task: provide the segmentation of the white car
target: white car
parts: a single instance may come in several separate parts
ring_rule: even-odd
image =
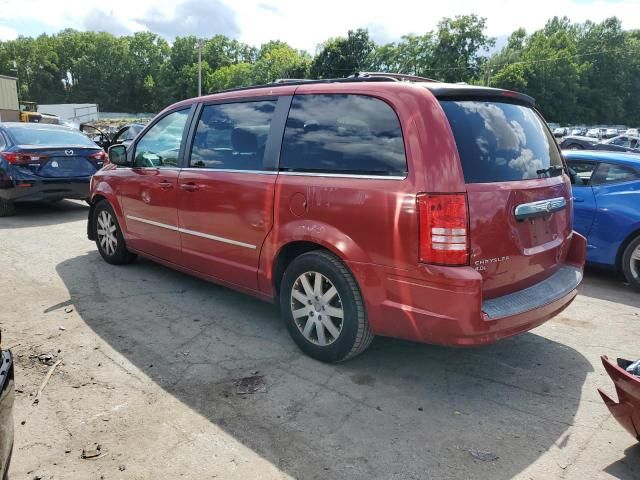
[[[614,128],[607,128],[603,136],[603,138],[605,138],[607,139],[615,137],[619,135],[618,130]]]
[[[599,138],[600,136],[600,129],[596,128],[591,128],[593,129],[589,129],[586,135],[586,136],[594,138]]]
[[[626,136],[627,135],[638,136],[640,136],[640,129],[636,128],[630,128],[625,131]]]
[[[566,136],[568,133],[568,129],[563,127],[558,127],[553,130],[553,136],[557,138]]]

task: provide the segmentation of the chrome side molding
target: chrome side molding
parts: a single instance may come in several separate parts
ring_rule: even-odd
[[[550,215],[552,213],[564,209],[567,203],[566,199],[563,197],[558,197],[556,198],[548,199],[529,203],[521,204],[515,207],[514,215],[517,221],[521,221],[526,219]]]

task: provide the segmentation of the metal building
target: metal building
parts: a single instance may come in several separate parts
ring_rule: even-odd
[[[20,116],[17,92],[17,78],[8,76],[0,75],[0,121],[19,121]]]

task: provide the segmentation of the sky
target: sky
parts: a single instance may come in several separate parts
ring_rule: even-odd
[[[551,16],[567,16],[574,21],[600,21],[610,16],[619,16],[625,29],[640,29],[640,0],[542,0],[528,1],[506,0],[445,0],[436,2],[424,0],[326,0],[307,2],[300,0],[35,0],[0,0],[0,40],[14,39],[19,35],[36,36],[42,33],[54,33],[66,28],[82,30],[106,31],[118,35],[125,35],[136,31],[147,30],[160,34],[170,41],[177,36],[194,35],[204,37],[223,34],[256,46],[271,40],[282,40],[297,48],[314,53],[320,43],[331,37],[344,36],[349,29],[368,28],[371,36],[378,44],[393,41],[408,33],[421,34],[433,29],[441,18],[474,13],[487,18],[487,34],[498,38],[498,44],[502,44],[508,35],[517,28],[523,27],[529,31],[541,28]]]

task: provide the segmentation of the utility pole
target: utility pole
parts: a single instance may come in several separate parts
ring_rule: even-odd
[[[198,39],[198,96],[199,98],[202,94],[202,45],[202,41]]]
[[[13,64],[13,68],[9,70],[17,72],[16,73],[17,85],[17,94],[18,102],[20,99],[20,85],[19,70],[17,64],[17,63],[14,59]]]

